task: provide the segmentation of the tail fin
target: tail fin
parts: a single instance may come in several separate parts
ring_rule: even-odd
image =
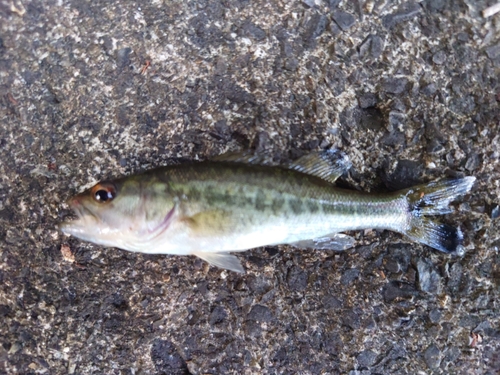
[[[436,215],[440,215],[452,212],[448,204],[458,197],[467,193],[471,188],[475,181],[475,177],[464,177],[466,178],[440,181],[418,186],[408,189],[405,193],[409,206],[410,218],[408,224],[408,228],[405,233],[409,237],[414,240],[446,253],[453,253],[459,255],[463,255],[464,250],[462,245],[463,239],[463,235],[460,229],[449,225],[437,222],[427,216]]]

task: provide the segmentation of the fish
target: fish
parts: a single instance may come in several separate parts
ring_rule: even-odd
[[[91,188],[69,199],[67,203],[76,217],[62,222],[59,227],[64,234],[107,247],[113,247],[134,252],[153,254],[194,255],[217,267],[242,273],[244,269],[238,257],[232,253],[264,246],[289,245],[302,249],[334,250],[341,251],[354,246],[354,238],[342,232],[369,229],[389,230],[400,233],[412,240],[448,254],[464,254],[463,234],[460,228],[437,221],[435,216],[451,213],[450,203],[470,191],[475,181],[473,176],[435,181],[386,194],[373,194],[340,188],[335,185],[336,180],[348,171],[352,164],[342,151],[330,149],[309,153],[294,161],[276,166],[265,157],[248,153],[227,153],[208,161],[182,163],[149,170],[142,173],[100,182]]]

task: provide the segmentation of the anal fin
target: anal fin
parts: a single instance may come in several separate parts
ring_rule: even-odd
[[[223,252],[197,252],[192,254],[202,259],[211,265],[224,269],[240,273],[245,273],[245,271],[241,264],[240,260],[235,256],[231,254]]]
[[[303,249],[311,249],[326,250],[343,251],[353,247],[355,241],[354,238],[345,234],[337,233],[324,237],[300,241],[289,244],[292,246]]]

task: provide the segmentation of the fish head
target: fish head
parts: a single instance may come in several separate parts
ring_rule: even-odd
[[[134,250],[143,243],[146,237],[154,235],[154,231],[167,229],[173,210],[173,203],[163,201],[161,205],[154,201],[156,194],[149,194],[143,191],[140,181],[132,179],[123,179],[112,181],[102,181],[91,188],[69,199],[67,203],[77,218],[62,222],[59,227],[63,233],[100,245],[118,247],[123,249]]]

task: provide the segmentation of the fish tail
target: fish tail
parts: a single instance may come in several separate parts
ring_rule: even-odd
[[[406,196],[409,207],[409,217],[405,234],[413,240],[422,243],[440,251],[459,255],[463,255],[464,249],[462,245],[463,241],[463,235],[460,228],[438,222],[431,216],[447,214],[453,211],[448,204],[456,199],[456,198],[469,192],[475,180],[475,177],[465,177],[465,178],[440,181],[414,187],[405,191],[404,195]]]

